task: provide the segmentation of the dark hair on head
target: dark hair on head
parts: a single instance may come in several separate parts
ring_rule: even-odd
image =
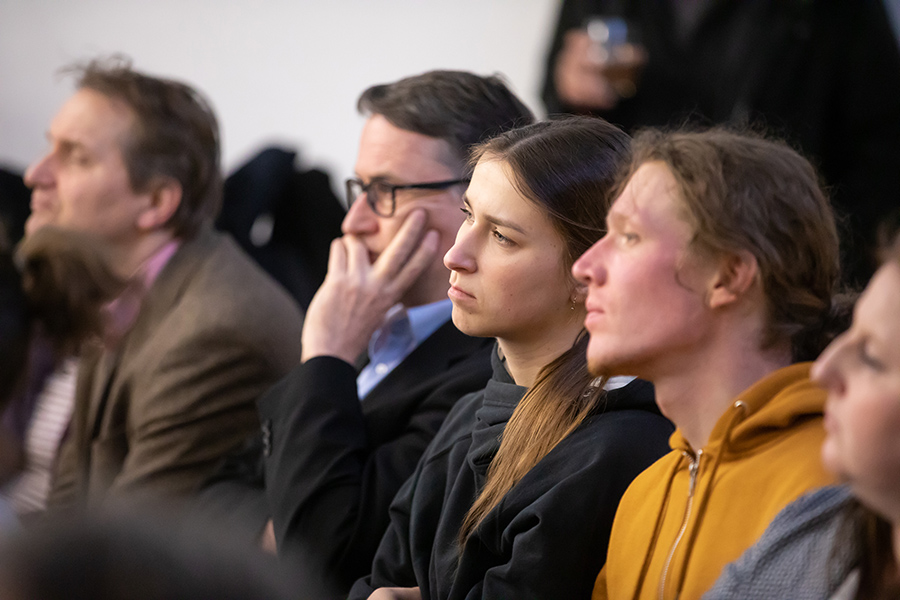
[[[765,349],[788,343],[794,360],[810,360],[816,357],[845,322],[846,308],[832,306],[840,275],[838,236],[832,209],[815,170],[809,161],[783,142],[768,139],[758,134],[716,128],[697,132],[646,130],[638,133],[634,139],[632,163],[618,184],[621,189],[633,173],[645,162],[662,161],[677,180],[684,218],[693,227],[692,249],[702,255],[718,256],[745,251],[751,252],[758,264],[758,276],[765,299],[768,317],[760,346]]]
[[[110,260],[102,241],[82,232],[45,226],[23,239],[14,255],[8,250],[0,250],[0,403],[6,402],[22,381],[22,374],[26,369],[27,351],[35,326],[39,327],[52,346],[57,357],[73,355],[85,338],[102,333],[103,322],[101,307],[121,292],[125,284],[111,271]]]
[[[181,186],[181,202],[167,224],[177,237],[188,238],[194,235],[202,225],[211,223],[220,209],[222,193],[218,124],[209,103],[197,90],[181,82],[153,77],[133,70],[128,60],[119,55],[106,59],[95,59],[84,65],[71,66],[65,69],[78,75],[78,89],[88,89],[125,104],[135,116],[130,135],[123,143],[122,152],[132,189],[139,192],[148,191],[162,179],[173,180]]]
[[[363,92],[357,104],[360,113],[368,115],[381,115],[398,128],[446,141],[454,152],[461,168],[465,168],[470,147],[504,131],[534,122],[533,113],[513,94],[498,76],[481,76],[462,71],[436,70],[402,79],[393,83],[372,86]]]
[[[113,272],[108,248],[102,240],[93,235],[73,230],[44,226],[24,239],[17,249],[15,258],[22,275],[22,288],[27,297],[31,312],[41,325],[43,332],[50,340],[59,355],[65,356],[76,352],[81,342],[91,336],[101,334],[104,324],[101,308],[124,290],[124,281]]]
[[[566,269],[605,233],[605,218],[611,199],[611,191],[617,172],[630,153],[630,137],[621,130],[601,118],[582,117],[564,117],[515,129],[493,138],[474,148],[470,160],[472,167],[479,161],[496,160],[507,165],[517,191],[545,213],[566,245]]]
[[[497,161],[505,165],[518,192],[534,204],[547,216],[565,244],[561,267],[568,273],[574,261],[605,233],[605,222],[616,174],[629,155],[630,139],[625,133],[602,119],[586,117],[569,117],[557,120],[541,122],[504,133],[477,146],[472,153],[472,162]],[[586,362],[588,335],[583,329],[572,347],[540,371],[535,383],[517,406],[504,431],[500,447],[489,468],[485,486],[464,519],[459,536],[460,547],[485,516],[519,480],[602,403],[605,393],[588,372]]]
[[[30,312],[27,299],[22,289],[21,276],[14,263],[12,253],[5,244],[0,251],[0,411],[22,381],[22,374],[26,367],[28,347],[31,335]]]
[[[859,583],[854,600],[889,600],[900,597],[900,575],[898,571],[893,544],[893,527],[891,523],[854,497],[841,515],[841,521],[831,549],[828,560],[838,567],[838,573],[847,553],[858,558],[858,563],[853,566],[859,571]]]
[[[900,209],[896,209],[891,213],[881,222],[878,230],[879,252],[880,258],[883,263],[892,260],[900,261]]]

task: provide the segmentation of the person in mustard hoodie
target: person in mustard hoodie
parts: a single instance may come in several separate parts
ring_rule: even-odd
[[[608,216],[608,233],[573,265],[574,276],[588,286],[586,326],[589,333],[588,366],[595,375],[633,375],[654,382],[659,408],[678,427],[669,440],[673,450],[637,477],[627,490],[616,512],[606,564],[596,581],[593,599],[697,599],[714,583],[724,565],[741,555],[760,535],[779,510],[805,492],[834,481],[819,461],[825,393],[809,381],[809,363],[826,345],[847,309],[834,300],[839,276],[836,222],[813,166],[785,144],[753,135],[715,129],[702,132],[644,132],[635,139],[633,159]]]

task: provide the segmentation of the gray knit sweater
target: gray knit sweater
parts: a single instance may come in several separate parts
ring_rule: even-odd
[[[713,588],[703,596],[703,600],[817,600],[836,599],[835,592],[847,593],[847,586],[841,587],[855,567],[859,550],[851,540],[838,539],[846,512],[852,501],[852,496],[847,486],[831,486],[818,489],[800,498],[782,510],[754,546],[750,548],[736,561],[725,568]],[[850,581],[849,588],[856,588]]]

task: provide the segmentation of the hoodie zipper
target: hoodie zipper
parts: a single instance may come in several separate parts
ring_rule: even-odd
[[[683,451],[684,456],[688,458],[690,462],[689,467],[689,474],[690,478],[687,503],[681,528],[671,548],[664,566],[659,586],[659,600],[665,600],[665,587],[668,573],[676,551],[678,546],[686,531],[691,513],[699,468],[700,459],[703,453],[702,449],[697,451],[696,457],[687,450]]]

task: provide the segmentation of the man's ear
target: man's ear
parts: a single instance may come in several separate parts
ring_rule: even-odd
[[[149,197],[149,202],[145,209],[138,215],[137,224],[138,228],[144,230],[154,230],[163,227],[175,213],[180,205],[182,198],[182,188],[179,182],[170,178],[161,178],[151,183]]]
[[[710,308],[718,308],[733,303],[749,290],[758,277],[758,263],[752,253],[744,250],[739,252],[727,255],[722,258],[711,282],[708,294],[708,303]]]

